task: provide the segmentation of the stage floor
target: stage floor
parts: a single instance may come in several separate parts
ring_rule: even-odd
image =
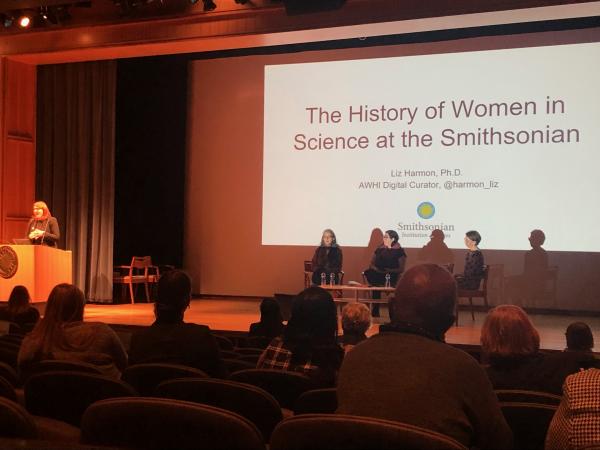
[[[250,324],[259,320],[259,309],[260,299],[242,298],[204,298],[193,300],[185,315],[185,321],[208,325],[212,330],[241,331],[248,331]],[[85,321],[102,321],[110,324],[129,325],[149,325],[154,321],[153,304],[145,303],[108,305],[88,304],[85,310]],[[540,334],[542,349],[549,349],[562,350],[566,346],[564,333],[569,324],[576,321],[584,321],[591,327],[594,332],[600,328],[600,317],[545,315],[531,315],[531,319]],[[447,334],[446,339],[449,343],[476,345],[480,344],[480,335],[481,327],[485,318],[485,312],[475,312],[475,322],[471,318],[470,311],[462,310],[459,317],[459,327],[453,326]],[[382,318],[376,318],[367,335],[377,334],[380,323],[388,322],[387,308],[381,307]]]

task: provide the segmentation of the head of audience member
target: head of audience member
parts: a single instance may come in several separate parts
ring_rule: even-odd
[[[344,335],[350,335],[363,336],[371,326],[371,314],[368,307],[365,304],[356,302],[357,303],[349,303],[343,308],[341,321]]]
[[[160,278],[158,284],[158,298],[155,304],[155,314],[157,322],[164,323],[177,323],[182,322],[185,310],[189,307],[191,299],[191,279],[186,273],[180,270],[171,270],[163,274]]]
[[[281,312],[279,303],[273,298],[266,297],[262,300],[260,306],[260,312],[261,314],[260,321],[263,325],[280,324],[283,320]]]
[[[566,332],[567,350],[572,351],[584,351],[588,352],[593,350],[594,344],[594,340],[592,332],[589,326],[583,322],[574,322],[567,327]]]
[[[397,285],[394,295],[389,304],[390,317],[392,326],[411,326],[418,327],[436,339],[443,340],[444,334],[454,322],[454,313],[457,293],[455,280],[448,271],[435,264],[424,264],[415,266],[404,272]]]
[[[292,363],[313,358],[320,348],[336,345],[337,333],[337,315],[336,306],[330,293],[319,287],[311,287],[302,291],[293,302],[291,314],[284,332],[284,340],[292,352]]]
[[[539,335],[525,311],[521,307],[514,305],[500,305],[491,310],[486,318],[481,331],[481,341],[483,356],[492,365],[505,362],[524,360],[536,355],[539,351],[540,341]]]
[[[36,201],[33,205],[33,209],[32,216],[33,218],[38,220],[42,219],[44,220],[51,216],[51,214],[48,207],[46,203],[42,201]]]
[[[28,310],[30,306],[30,296],[28,291],[26,287],[22,285],[16,285],[12,290],[8,300],[8,305],[7,309],[10,314],[14,315],[22,313]]]
[[[399,240],[399,236],[397,232],[393,230],[386,230],[383,237],[383,243],[385,247],[389,248],[393,247],[397,244]]]
[[[322,234],[321,243],[320,241],[320,246],[325,247],[332,247],[337,246],[337,242],[335,234],[332,229],[325,229]]]
[[[32,331],[31,335],[42,342],[41,351],[43,356],[50,353],[52,348],[56,346],[63,348],[68,347],[64,341],[62,330],[65,324],[75,322],[83,321],[85,301],[83,292],[78,288],[72,284],[62,283],[54,287],[50,293],[47,302],[44,315]]]
[[[545,240],[545,235],[543,231],[538,229],[533,229],[535,230],[532,230],[528,239],[532,248],[539,248],[544,244]]]
[[[470,249],[473,250],[477,248],[482,239],[480,233],[475,230],[469,230],[465,235],[464,241],[466,246]]]

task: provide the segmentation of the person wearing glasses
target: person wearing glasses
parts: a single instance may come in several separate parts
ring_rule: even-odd
[[[389,287],[395,287],[401,274],[404,270],[407,256],[404,250],[398,242],[399,236],[397,232],[393,230],[387,230],[383,237],[383,242],[374,252],[369,268],[364,271],[364,275],[370,286],[386,286],[386,283],[389,279]],[[379,304],[373,304],[372,316],[379,317]],[[379,299],[381,294],[377,291],[373,291],[373,299]]]
[[[38,201],[33,204],[33,213],[27,227],[27,235],[32,245],[45,245],[53,247],[57,247],[57,242],[60,237],[60,232],[58,222],[56,218],[52,216],[46,203],[42,201]]]

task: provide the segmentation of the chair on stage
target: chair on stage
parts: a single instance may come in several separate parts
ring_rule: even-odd
[[[468,298],[471,311],[472,320],[475,320],[473,298],[481,298],[486,311],[489,309],[488,294],[489,294],[490,280],[498,280],[500,295],[503,288],[503,276],[504,266],[501,264],[496,264],[492,265],[484,265],[484,274],[478,289],[458,289],[457,301],[455,311],[455,325],[458,326],[459,298]]]
[[[135,302],[134,284],[136,293],[138,284],[143,284],[146,296],[146,301],[150,302],[150,295],[149,284],[157,283],[160,275],[159,267],[152,265],[151,255],[142,257],[134,256],[130,265],[114,266],[115,271],[113,275],[113,284],[121,284],[124,292],[126,284],[129,288],[129,292],[131,303]]]
[[[308,260],[304,260],[304,287],[307,288],[313,285],[312,281],[313,271],[312,261]],[[342,285],[344,277],[344,271],[340,271],[338,274],[338,284]],[[326,279],[327,283],[329,283],[329,279]]]

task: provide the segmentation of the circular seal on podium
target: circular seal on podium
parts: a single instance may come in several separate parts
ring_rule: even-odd
[[[17,254],[13,248],[5,245],[0,247],[0,277],[7,279],[12,278],[16,273],[18,269],[18,258]]]

